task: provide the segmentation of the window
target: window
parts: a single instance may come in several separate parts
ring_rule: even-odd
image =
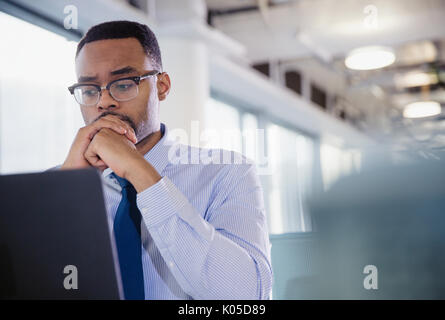
[[[286,72],[285,73],[285,81],[286,87],[301,95],[302,93],[301,82],[302,84],[301,78],[301,74],[296,71],[288,71]]]
[[[258,166],[262,163],[261,158],[262,151],[260,143],[261,136],[258,135],[258,121],[256,116],[250,113],[244,113],[242,117],[243,141],[243,153],[246,157],[255,161]]]
[[[277,234],[293,232],[304,232],[312,230],[310,217],[305,203],[311,194],[314,174],[314,143],[313,139],[296,131],[271,122],[263,116],[252,113],[243,108],[238,108],[226,102],[228,100],[215,95],[209,101],[206,112],[206,129],[214,129],[218,132],[217,139],[210,140],[206,147],[227,149],[241,152],[247,157],[254,160],[257,166],[257,170],[263,187],[269,231],[272,234]]]
[[[261,73],[267,76],[268,78],[270,75],[270,68],[269,63],[265,62],[267,63],[263,63],[252,65],[252,67]]]
[[[328,190],[333,184],[336,181],[341,177],[359,171],[361,166],[361,153],[359,150],[351,149],[343,149],[327,144],[322,144],[320,150],[320,154],[321,170],[324,190]]]
[[[74,59],[76,44],[59,35],[4,13],[0,11],[0,27],[2,31],[0,70],[0,174],[36,171],[44,170],[63,162],[78,128],[84,125],[79,108],[66,88],[76,81],[74,70]],[[15,30],[7,33],[6,30]]]
[[[268,188],[267,193],[268,199],[269,231],[273,234],[311,231],[311,223],[306,206],[306,202],[311,193],[313,177],[313,169],[314,143],[311,139],[295,131],[271,123],[267,128],[268,157],[272,164],[272,173],[268,178]]]
[[[209,134],[205,137],[206,142],[202,147],[215,148],[221,148],[227,150],[235,151],[241,153],[249,159],[254,161],[257,167],[257,171],[260,175],[268,171],[268,165],[265,153],[265,131],[259,128],[258,119],[255,114],[237,108],[229,104],[210,97],[206,111],[206,130]]]
[[[209,133],[206,137],[207,142],[203,147],[214,148],[220,148],[228,150],[235,151],[242,153],[242,137],[240,123],[240,115],[238,110],[230,105],[214,99],[209,99],[206,112],[206,131]]]
[[[323,90],[316,85],[315,84],[311,84],[311,101],[318,105],[324,109],[328,108],[327,107],[327,96],[324,90]]]

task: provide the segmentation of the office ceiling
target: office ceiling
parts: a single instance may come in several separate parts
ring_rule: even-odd
[[[284,59],[307,55],[313,51],[301,42],[301,35],[305,38],[309,38],[320,50],[331,56],[341,56],[353,48],[374,43],[395,46],[411,41],[422,39],[435,39],[443,37],[445,28],[445,20],[443,16],[445,9],[445,0],[375,0],[371,2],[367,0],[309,0],[269,1],[266,17],[258,10],[241,10],[257,6],[261,0],[207,0],[208,10],[221,12],[213,18],[213,25],[235,39],[247,45],[249,49],[249,56],[254,60],[261,60],[267,58],[277,58]],[[373,17],[377,20],[378,25],[372,24]]]
[[[411,120],[403,119],[402,114],[403,107],[409,102],[425,99],[434,99],[445,105],[445,7],[445,0],[306,0],[206,0],[211,25],[247,47],[247,59],[253,63],[268,61],[276,61],[287,66],[293,66],[323,86],[326,90],[341,95],[355,113],[365,116],[364,125],[368,130],[383,136],[397,137],[400,132],[400,141],[406,138],[406,130],[419,131],[418,128],[441,135],[445,133],[444,114],[420,120]],[[372,71],[351,71],[344,66],[344,58],[352,49],[370,45],[390,46],[396,52],[396,62],[389,67]],[[414,88],[401,87],[399,79],[411,72],[423,72],[432,73],[438,80],[435,84]]]

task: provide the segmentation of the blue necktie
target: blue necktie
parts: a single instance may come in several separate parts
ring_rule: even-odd
[[[144,288],[141,249],[141,233],[140,229],[141,221],[141,214],[136,203],[136,191],[132,185],[127,180],[120,177],[113,173],[113,175],[122,187],[122,199],[117,210],[114,222],[114,230],[116,243],[119,259],[120,269],[125,298],[131,300],[144,300]]]

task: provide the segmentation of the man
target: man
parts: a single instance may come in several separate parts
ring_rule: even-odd
[[[86,126],[79,130],[61,170],[94,167],[101,171],[105,186],[104,191],[109,221],[112,226],[118,252],[125,299],[268,299],[271,293],[272,273],[270,262],[270,246],[260,183],[253,164],[193,164],[182,161],[172,161],[172,146],[167,139],[167,127],[159,121],[159,103],[167,98],[171,85],[169,75],[162,71],[162,61],[156,37],[146,25],[127,21],[114,21],[93,26],[79,42],[75,61],[78,83],[68,88],[79,104]],[[187,151],[192,152],[197,150],[187,146]]]

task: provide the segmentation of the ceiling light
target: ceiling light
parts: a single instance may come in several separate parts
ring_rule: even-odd
[[[433,73],[421,72],[409,72],[405,74],[397,74],[394,76],[394,80],[397,87],[398,88],[414,87],[425,86],[438,83],[438,78],[437,74]]]
[[[358,70],[369,70],[381,68],[385,67],[394,63],[395,59],[395,55],[392,49],[390,48],[378,46],[369,46],[367,47],[363,47],[352,50],[348,55],[345,60],[345,64],[349,69]]]
[[[420,101],[418,102],[410,103],[404,108],[403,115],[406,118],[419,118],[433,116],[441,113],[441,104],[435,101]]]

